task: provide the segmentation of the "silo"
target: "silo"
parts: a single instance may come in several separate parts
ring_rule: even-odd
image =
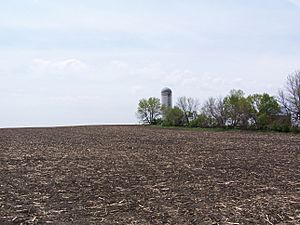
[[[172,90],[168,88],[164,88],[163,90],[162,88],[161,95],[161,104],[171,108],[172,106]]]

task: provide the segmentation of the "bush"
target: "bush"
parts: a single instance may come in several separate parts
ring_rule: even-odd
[[[200,114],[197,118],[191,121],[189,125],[191,127],[197,127],[206,128],[210,127],[210,119],[204,114]]]
[[[162,125],[165,126],[183,126],[185,123],[185,119],[183,111],[177,107],[173,107],[175,108],[169,108],[165,110]]]
[[[163,122],[162,118],[158,118],[154,120],[152,124],[153,125],[161,125]]]
[[[272,118],[272,122],[267,126],[268,131],[269,130],[281,132],[290,132],[291,130],[292,129],[290,116],[277,116]]]
[[[270,130],[280,132],[289,132],[291,131],[291,127],[286,125],[278,124],[274,124],[271,128]]]

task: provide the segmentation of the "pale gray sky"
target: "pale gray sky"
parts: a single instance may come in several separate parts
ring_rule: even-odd
[[[277,95],[277,90],[283,86],[287,75],[300,67],[300,1],[296,0],[154,0],[37,0],[16,0],[0,1],[0,127],[23,126],[38,126],[115,123],[136,123],[135,112],[139,98],[154,96],[160,98],[160,90],[167,85],[174,91],[174,102],[177,97],[184,95],[199,98],[202,102],[210,96],[225,96],[231,88],[242,89],[248,94],[260,92],[267,92],[273,95]]]

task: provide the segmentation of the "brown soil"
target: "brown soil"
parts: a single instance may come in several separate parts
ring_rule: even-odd
[[[299,135],[273,133],[193,131],[189,130],[163,129],[139,126],[92,126],[82,127],[19,129],[0,129],[0,224],[141,224],[201,224],[206,225],[219,224],[300,224],[300,170],[299,165],[300,139]]]

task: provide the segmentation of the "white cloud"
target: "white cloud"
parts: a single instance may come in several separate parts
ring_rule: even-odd
[[[38,59],[34,59],[34,63],[38,66],[47,67],[47,69],[66,70],[72,70],[76,71],[81,70],[79,71],[85,70],[88,68],[87,64],[77,59],[70,59],[54,61],[52,60]]]
[[[300,7],[300,0],[287,0],[288,2],[298,7]]]
[[[86,63],[78,59],[73,58],[69,59],[59,60],[49,60],[38,58],[39,59],[34,59],[32,65],[30,66],[30,70],[34,76],[39,77],[51,76],[62,77],[70,76],[87,78],[92,75],[91,70],[92,72],[92,67]]]

